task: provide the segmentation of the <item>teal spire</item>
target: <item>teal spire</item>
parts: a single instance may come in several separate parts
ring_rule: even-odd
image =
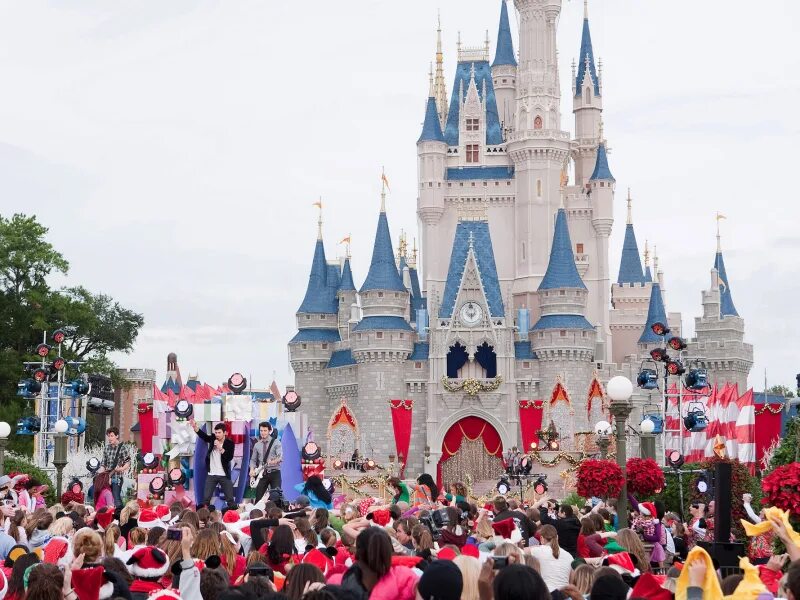
[[[387,217],[383,205],[379,216],[371,263],[367,276],[359,292],[375,290],[407,291],[396,266]]]
[[[591,76],[593,84],[595,96],[600,96],[599,80],[596,69],[590,32],[588,14],[588,2],[585,0],[584,7],[584,17],[581,44],[580,53],[578,60],[578,69],[576,79],[576,97],[581,96],[585,78],[588,71]]]
[[[630,189],[628,187],[627,209],[628,211],[626,228],[619,272],[618,279],[618,285],[629,284],[644,284],[645,280],[632,221],[632,201]]]
[[[501,0],[501,10],[495,59],[492,66],[508,65],[517,66],[509,22],[506,0]]]
[[[549,263],[544,277],[538,289],[543,290],[565,288],[574,288],[587,289],[576,268],[567,221],[565,209],[560,208],[557,214]]]
[[[441,129],[435,98],[431,95],[427,101],[425,117],[422,132],[417,142],[418,143],[426,141],[445,142],[445,139]]]
[[[667,318],[659,283],[654,282],[652,286],[647,319],[643,330],[638,342],[642,344],[659,343],[663,340],[661,337],[656,335],[652,330],[652,325],[657,322],[667,325]]]
[[[605,180],[616,181],[610,171],[608,163],[607,153],[605,141],[601,139],[597,152],[596,164],[593,172],[589,180]]]
[[[719,248],[715,256],[714,267],[717,271],[720,291],[720,317],[731,316],[739,316],[732,299],[732,296],[727,276],[722,252]]]
[[[341,276],[341,281],[339,287],[339,291],[355,291],[356,289],[354,284],[349,255],[345,260]]]
[[[328,268],[322,239],[318,237],[315,247],[306,295],[297,313],[312,313],[337,314],[338,308],[335,300],[327,286]]]

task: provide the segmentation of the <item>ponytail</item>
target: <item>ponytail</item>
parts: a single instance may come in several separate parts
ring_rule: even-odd
[[[560,554],[560,548],[557,537],[555,537],[550,540],[550,546],[552,550],[554,558],[558,559]]]
[[[121,511],[120,516],[119,522],[120,526],[125,525],[133,515],[134,516],[138,515],[139,511],[139,504],[135,501],[129,501],[124,507]]]
[[[544,525],[540,531],[541,540],[548,541],[551,548],[554,558],[558,559],[560,555],[560,547],[558,541],[558,533],[554,526],[550,525]]]

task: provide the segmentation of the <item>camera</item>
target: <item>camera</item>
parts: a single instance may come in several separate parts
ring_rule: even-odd
[[[166,538],[167,540],[182,541],[182,530],[178,528],[170,528],[167,531]]]
[[[508,564],[508,556],[492,556],[493,564],[493,569],[500,569],[505,568]]]

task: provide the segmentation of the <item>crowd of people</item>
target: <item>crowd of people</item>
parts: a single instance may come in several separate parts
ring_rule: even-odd
[[[630,497],[630,513],[621,520],[614,502],[589,501],[585,506],[573,506],[546,496],[530,502],[500,495],[481,505],[471,502],[464,484],[455,481],[442,491],[431,476],[425,473],[414,480],[389,479],[392,500],[336,495],[315,475],[301,485],[300,495],[288,505],[273,493],[264,493],[259,502],[236,505],[228,498],[224,508],[175,502],[169,505],[133,500],[122,505],[116,491],[112,502],[87,503],[80,488],[71,486],[54,506],[45,505],[46,487],[28,476],[0,477],[0,600],[90,600],[113,599],[259,600],[263,599],[320,600],[540,600],[552,599],[625,600],[629,598],[717,600],[723,597],[800,600],[800,538],[781,511],[773,508],[755,513],[749,495],[743,498],[750,520],[749,560],[738,573],[722,570],[699,543],[714,538],[714,505],[693,504],[687,522],[658,502],[639,502]],[[264,430],[261,465],[278,464],[280,452]],[[224,457],[224,435],[207,440]],[[105,467],[112,474],[120,460],[109,451]],[[213,456],[205,467],[225,472],[225,463],[216,464]],[[786,550],[782,555],[772,552],[778,539]]]

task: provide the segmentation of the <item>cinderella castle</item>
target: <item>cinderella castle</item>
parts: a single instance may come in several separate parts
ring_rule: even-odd
[[[404,466],[407,477],[426,471],[451,481],[469,472],[477,479],[498,477],[501,457],[513,447],[528,448],[530,438],[550,426],[558,434],[561,450],[577,449],[598,420],[609,420],[603,383],[621,373],[634,381],[650,351],[664,343],[649,327],[655,322],[668,323],[673,334],[680,335],[681,314],[666,312],[666,284],[655,253],[641,252],[634,229],[630,191],[620,265],[609,265],[609,244],[617,192],[602,121],[604,95],[602,67],[595,59],[586,6],[578,56],[569,79],[574,119],[574,135],[562,129],[560,75],[557,62],[556,32],[562,0],[514,0],[519,26],[519,53],[514,51],[507,2],[500,0],[499,30],[492,61],[489,41],[478,47],[459,46],[455,76],[448,96],[440,33],[422,130],[417,142],[419,255],[402,236],[395,252],[384,200],[381,204],[369,271],[359,287],[348,257],[331,262],[326,256],[320,223],[306,294],[296,313],[298,333],[288,342],[291,364],[312,435],[329,457],[347,461],[355,451],[384,465],[390,456]],[[718,236],[709,288],[701,292],[702,316],[695,319],[695,332],[683,359],[708,369],[710,382],[738,384],[743,390],[753,361],[753,347],[744,342],[744,321],[735,308]],[[659,390],[636,390],[631,423],[638,426],[644,406],[661,403]]]

